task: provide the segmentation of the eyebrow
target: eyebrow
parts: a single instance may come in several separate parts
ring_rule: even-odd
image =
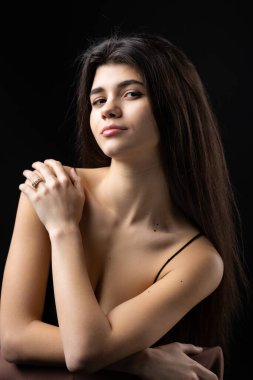
[[[133,84],[137,84],[143,86],[144,86],[144,83],[140,81],[134,79],[130,79],[121,82],[116,86],[119,88],[123,88]],[[90,96],[94,94],[99,93],[105,90],[104,89],[103,87],[98,87],[93,89],[92,89],[90,93]]]

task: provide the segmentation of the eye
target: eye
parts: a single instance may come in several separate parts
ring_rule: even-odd
[[[137,98],[141,96],[142,94],[141,92],[137,91],[129,91],[127,92],[126,92],[125,96],[129,98]]]
[[[98,106],[105,103],[106,99],[104,98],[100,98],[96,99],[92,101],[92,106]]]

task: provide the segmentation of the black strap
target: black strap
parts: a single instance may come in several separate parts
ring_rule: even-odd
[[[161,268],[157,274],[153,282],[153,284],[156,282],[160,274],[166,265],[179,253],[191,243],[200,236],[203,234],[200,232],[196,235],[182,247],[167,260]]]

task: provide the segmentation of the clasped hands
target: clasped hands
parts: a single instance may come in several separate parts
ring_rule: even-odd
[[[24,170],[23,174],[27,180],[18,187],[28,198],[31,202],[39,218],[46,228],[49,234],[56,229],[67,225],[78,226],[82,215],[85,199],[85,195],[81,180],[73,167],[68,173],[60,162],[52,159],[48,159],[43,162],[38,161],[32,164],[33,170]]]

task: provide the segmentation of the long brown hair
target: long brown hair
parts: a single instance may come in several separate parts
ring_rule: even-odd
[[[97,66],[108,63],[126,63],[137,68],[145,80],[160,134],[160,148],[163,166],[168,182],[172,200],[188,219],[198,227],[213,244],[223,259],[225,269],[222,282],[214,292],[190,311],[169,333],[170,339],[202,345],[220,345],[227,349],[233,320],[238,311],[242,300],[241,291],[247,287],[247,278],[241,254],[240,239],[240,217],[231,185],[218,126],[203,84],[193,64],[180,49],[163,37],[155,35],[139,34],[133,34],[126,36],[114,35],[92,44],[81,57],[81,68],[77,99],[78,113],[78,130],[77,137],[79,153],[84,167],[98,167],[110,165],[110,158],[103,153],[95,141],[90,128],[89,119],[91,108],[89,96]]]

